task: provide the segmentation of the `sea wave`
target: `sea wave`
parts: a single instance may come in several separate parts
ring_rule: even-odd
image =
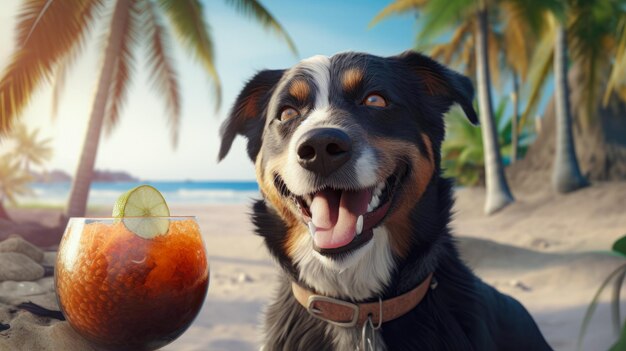
[[[259,191],[245,191],[222,189],[224,190],[212,189],[180,189],[174,192],[165,192],[164,195],[168,202],[183,203],[193,202],[194,203],[200,202],[213,203],[242,203],[249,202],[251,198],[259,197]]]
[[[227,183],[223,182],[154,182],[150,184],[161,190],[167,202],[171,204],[226,204],[249,203],[251,199],[261,197],[255,182]],[[70,183],[57,183],[51,184],[37,183],[32,186],[33,195],[18,197],[18,204],[23,205],[36,203],[40,204],[62,206],[67,204],[71,187]],[[120,195],[138,184],[132,183],[125,184],[115,183],[95,183],[91,188],[88,201],[89,205],[112,205]]]

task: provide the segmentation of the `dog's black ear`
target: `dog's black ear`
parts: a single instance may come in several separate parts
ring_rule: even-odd
[[[406,52],[394,57],[406,63],[419,77],[428,95],[449,98],[450,104],[458,103],[472,124],[478,124],[478,118],[472,104],[474,93],[472,82],[466,77],[458,73],[447,68],[429,57],[413,51],[404,51]]]
[[[254,161],[261,147],[262,134],[265,121],[263,117],[273,89],[283,75],[284,70],[266,70],[258,72],[252,79],[250,79],[237,98],[235,103],[230,112],[229,116],[223,123],[220,129],[221,140],[221,145],[217,161],[221,161],[228,153],[234,139],[238,135],[242,135],[248,139],[247,151],[250,158]]]

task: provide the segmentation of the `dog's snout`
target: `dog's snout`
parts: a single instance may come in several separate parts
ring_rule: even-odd
[[[352,140],[347,134],[339,129],[333,128],[316,128],[305,133],[301,137],[297,145],[298,162],[304,168],[322,176],[327,176],[336,170],[351,158],[352,150]]]

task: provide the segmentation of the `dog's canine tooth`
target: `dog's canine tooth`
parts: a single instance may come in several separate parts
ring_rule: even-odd
[[[471,122],[478,123],[472,104],[474,90],[469,79],[416,52],[407,51],[396,56],[384,57],[346,51],[331,57],[317,55],[285,70],[259,71],[243,88],[223,128],[219,159],[223,159],[231,148],[235,135],[247,136],[247,154],[254,162],[262,198],[253,207],[253,223],[272,256],[279,262],[284,276],[293,277],[306,288],[327,297],[351,301],[363,301],[387,292],[423,287],[426,292],[421,305],[401,303],[411,318],[394,319],[392,328],[373,333],[379,336],[370,348],[395,350],[405,344],[431,345],[445,339],[449,349],[462,349],[472,343],[476,349],[508,349],[512,343],[519,349],[551,350],[530,314],[516,301],[497,292],[475,276],[461,259],[446,224],[451,218],[450,207],[454,196],[452,185],[441,179],[441,166],[437,158],[444,132],[443,114],[454,102],[459,105]],[[266,307],[261,350],[295,348],[295,344],[310,340],[319,341],[309,349],[354,350],[364,329],[335,327],[327,323],[340,316],[328,316],[327,322],[313,322],[298,304],[306,306],[310,301],[298,301],[286,278]],[[305,167],[298,150],[317,128],[333,128],[347,133],[351,148],[348,156],[334,173],[323,175],[331,169],[308,163],[316,172]],[[307,107],[306,117],[292,123],[264,123],[292,99]],[[354,98],[354,91],[376,91],[384,95],[381,111],[363,108]],[[355,232],[334,233],[334,227],[321,231],[318,240],[313,219],[321,224],[345,209],[350,210],[339,225]],[[427,333],[407,333],[413,320],[438,320]],[[444,284],[436,289],[424,279],[445,278],[454,276],[454,284]],[[324,133],[321,129],[313,141],[317,147],[336,156],[335,144],[330,150],[321,147]],[[362,206],[369,196],[367,234]],[[491,334],[492,327],[508,337],[503,339]],[[376,309],[380,308],[380,320],[386,305],[381,298]],[[376,218],[388,215],[395,219],[384,223]],[[373,120],[388,117],[384,128]],[[355,238],[347,246],[327,247]],[[252,129],[249,119],[253,114],[258,121]],[[514,316],[515,323],[496,323]],[[415,113],[422,106],[428,106],[427,113]],[[391,93],[392,105],[386,105],[386,95]],[[312,201],[321,202],[311,210]],[[359,195],[346,194],[342,191],[353,191]],[[458,306],[454,313],[445,312]],[[311,240],[302,230],[310,232]],[[410,140],[402,135],[414,135]]]
[[[309,220],[308,225],[309,232],[312,238],[314,238],[316,232],[316,228],[315,224],[311,221],[310,222]]]
[[[374,195],[379,196],[381,195],[384,188],[385,184],[384,182],[380,182],[376,187],[374,191]]]
[[[380,197],[377,195],[376,195],[372,197],[372,201],[371,199],[369,206],[368,204],[368,212],[371,211],[369,208],[370,207],[373,209],[371,210],[375,209],[380,203]]]

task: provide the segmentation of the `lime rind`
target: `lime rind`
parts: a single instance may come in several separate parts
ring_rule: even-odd
[[[169,219],[165,218],[170,216],[169,209],[162,194],[154,187],[147,185],[141,185],[128,191],[120,196],[116,202],[113,209],[113,217],[121,218],[126,228],[143,238],[150,239],[167,233],[169,229]]]

